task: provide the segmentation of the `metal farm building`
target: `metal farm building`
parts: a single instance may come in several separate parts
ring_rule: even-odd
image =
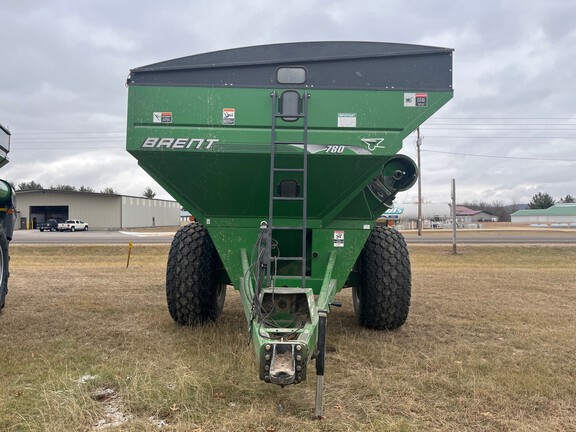
[[[560,203],[546,209],[526,209],[517,211],[510,216],[513,223],[535,223],[556,224],[560,223],[569,224],[576,224],[576,203]]]
[[[55,219],[62,222],[68,219],[80,219],[88,223],[90,229],[113,229],[179,225],[181,207],[179,203],[171,200],[149,199],[145,198],[112,194],[51,190],[17,191],[17,226],[21,229],[34,229],[38,222],[44,222],[49,219]]]

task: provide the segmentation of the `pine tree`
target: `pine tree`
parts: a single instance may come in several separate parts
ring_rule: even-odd
[[[530,209],[546,209],[554,205],[555,201],[552,196],[546,193],[539,192],[532,197],[532,199],[528,205]]]

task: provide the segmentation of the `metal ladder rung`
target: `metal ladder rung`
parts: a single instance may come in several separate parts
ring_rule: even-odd
[[[278,201],[304,201],[304,198],[302,197],[275,197],[277,196],[273,197],[273,200]]]
[[[300,257],[272,257],[271,259],[275,261],[301,261],[305,259],[306,258]]]
[[[305,228],[302,226],[272,226],[271,229],[274,230],[288,230],[301,231]]]
[[[274,168],[273,171],[276,172],[304,172],[304,169],[302,168]]]
[[[306,143],[302,141],[275,141],[274,144],[279,145],[303,145]]]

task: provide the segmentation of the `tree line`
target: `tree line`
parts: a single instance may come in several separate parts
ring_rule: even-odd
[[[76,186],[64,184],[50,185],[47,189],[51,190],[66,191],[73,191],[94,193],[109,194],[119,195],[119,193],[111,187],[106,187],[98,192],[93,187],[81,185],[78,189]],[[11,183],[12,187],[17,191],[41,190],[45,189],[41,184],[34,181],[28,181],[26,182],[22,182],[17,185]],[[150,187],[146,187],[140,196],[150,199],[154,198],[156,194]]]

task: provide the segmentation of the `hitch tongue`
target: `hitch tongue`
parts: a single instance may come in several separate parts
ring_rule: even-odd
[[[273,344],[273,353],[269,371],[270,381],[275,384],[282,385],[293,384],[296,375],[294,345],[292,344]]]

